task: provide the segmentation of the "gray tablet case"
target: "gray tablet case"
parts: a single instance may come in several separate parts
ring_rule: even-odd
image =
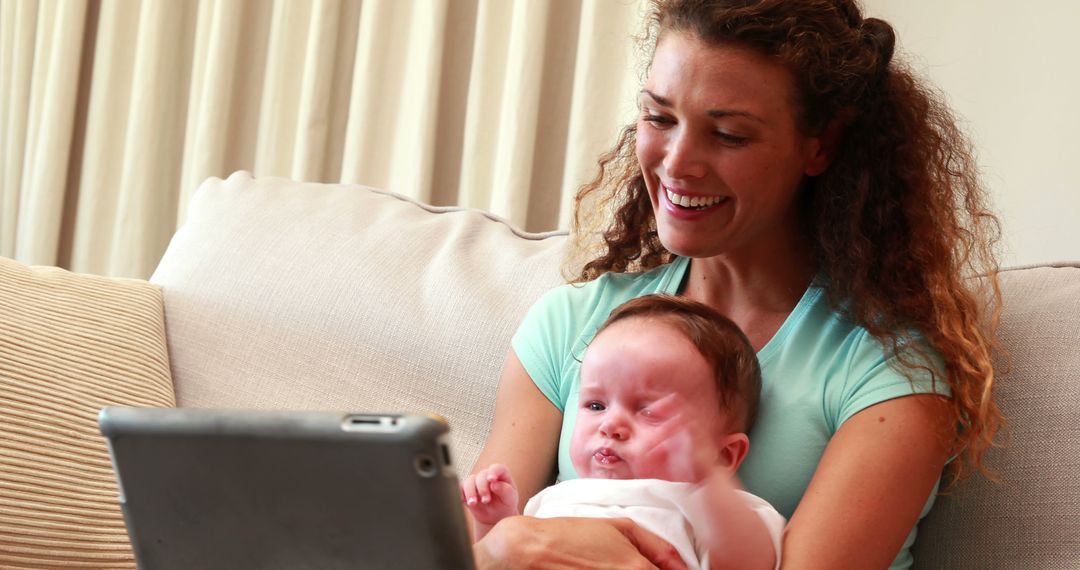
[[[459,488],[446,444],[448,427],[442,419],[415,415],[177,409],[105,408],[99,416],[100,427],[108,442],[120,489],[120,501],[139,567],[144,570],[175,569],[452,569],[473,567],[470,543],[461,504]]]

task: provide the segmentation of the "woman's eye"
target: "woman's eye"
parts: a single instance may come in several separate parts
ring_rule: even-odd
[[[664,126],[669,125],[673,123],[673,121],[665,116],[648,113],[647,112],[642,116],[642,120],[657,126]]]
[[[733,146],[745,146],[749,138],[730,134],[722,131],[714,131],[713,136],[723,143]]]
[[[604,411],[605,407],[602,403],[593,401],[595,402],[590,402],[585,405],[586,409],[593,411]]]

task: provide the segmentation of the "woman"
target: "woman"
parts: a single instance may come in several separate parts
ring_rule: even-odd
[[[576,361],[606,311],[627,298],[651,292],[677,293],[709,304],[739,324],[757,350],[763,373],[761,409],[740,477],[747,490],[766,499],[789,518],[782,554],[784,568],[905,568],[916,524],[930,507],[947,460],[954,478],[978,468],[1002,418],[992,400],[991,331],[983,326],[984,298],[969,277],[981,272],[993,299],[999,299],[992,249],[998,222],[986,209],[968,145],[945,107],[892,59],[895,37],[887,22],[863,18],[854,0],[655,0],[650,37],[656,41],[637,124],[626,129],[617,147],[601,160],[601,175],[577,195],[577,235],[584,240],[602,225],[603,242],[574,285],[554,290],[538,302],[517,334],[501,379],[492,434],[477,464],[503,463],[516,473],[523,501],[547,484],[555,468],[560,478],[576,477],[563,452],[576,415]],[[626,521],[508,519],[475,546],[479,567],[679,567],[666,544]],[[614,212],[614,219],[594,220],[601,212]]]

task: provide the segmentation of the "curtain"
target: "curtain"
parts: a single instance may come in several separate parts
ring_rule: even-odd
[[[239,170],[306,181],[356,183],[384,188],[439,205],[459,205],[492,211],[533,232],[568,226],[576,188],[594,176],[597,156],[613,144],[622,126],[632,121],[643,62],[634,39],[642,30],[643,0],[0,0],[0,254],[33,264],[58,265],[80,272],[145,278],[153,271],[171,236],[184,219],[188,199],[202,180]]]

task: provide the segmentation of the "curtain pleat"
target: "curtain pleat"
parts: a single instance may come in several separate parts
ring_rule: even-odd
[[[596,176],[598,156],[614,145],[622,128],[635,118],[637,94],[644,71],[643,55],[633,37],[638,31],[645,12],[640,4],[619,0],[600,0],[583,3],[578,35],[589,40],[580,42],[574,65],[572,98],[566,106],[569,118],[563,176],[557,218],[559,227],[569,227],[573,213],[574,196],[578,187]]]
[[[229,139],[220,135],[221,125],[231,124],[233,112],[232,107],[241,42],[245,36],[245,3],[233,0],[211,0],[200,4],[198,10],[188,110],[186,121],[181,182],[179,188],[178,221],[183,219],[191,192],[202,180],[226,169],[226,150]]]
[[[3,71],[3,79],[0,84],[0,162],[3,168],[0,175],[0,255],[14,258],[19,213],[21,182],[27,135],[27,127],[31,97],[31,74],[34,58],[34,45],[38,8],[38,3],[4,0],[0,7],[0,67]]]
[[[111,258],[128,256],[127,249],[113,250],[112,237],[117,218],[119,188],[123,185],[122,170],[126,154],[126,139],[123,135],[128,129],[133,92],[136,45],[139,30],[140,10],[134,10],[122,0],[111,0],[100,3],[90,82],[90,91],[83,143],[83,156],[77,189],[68,189],[78,194],[70,266],[74,271],[109,275]]]
[[[111,249],[127,251],[127,255],[111,257],[109,275],[145,275],[153,269],[174,231],[184,146],[183,141],[189,90],[196,7],[194,3],[171,0],[147,0],[142,2],[135,60],[129,122],[125,134],[125,148],[112,237]]]
[[[68,159],[71,149],[86,10],[86,3],[70,4],[55,0],[42,2],[39,7],[34,48],[34,63],[30,81],[30,101],[27,120],[16,230],[15,257],[39,264],[53,264],[57,263],[60,233],[66,189]]]
[[[423,200],[430,200],[435,150],[434,139],[441,74],[441,55],[447,16],[448,0],[424,0],[422,10],[415,9],[415,4],[390,0],[365,0],[360,20],[352,94],[349,109],[341,177],[343,181],[381,186]]]
[[[186,213],[186,204],[202,179],[244,169],[257,175],[378,186],[439,205],[462,205],[489,210],[535,232],[566,226],[573,192],[595,173],[595,159],[632,115],[637,72],[629,39],[640,26],[640,0],[105,0],[0,0],[0,166],[0,254],[31,263],[58,264],[83,272],[136,277],[148,277]]]

